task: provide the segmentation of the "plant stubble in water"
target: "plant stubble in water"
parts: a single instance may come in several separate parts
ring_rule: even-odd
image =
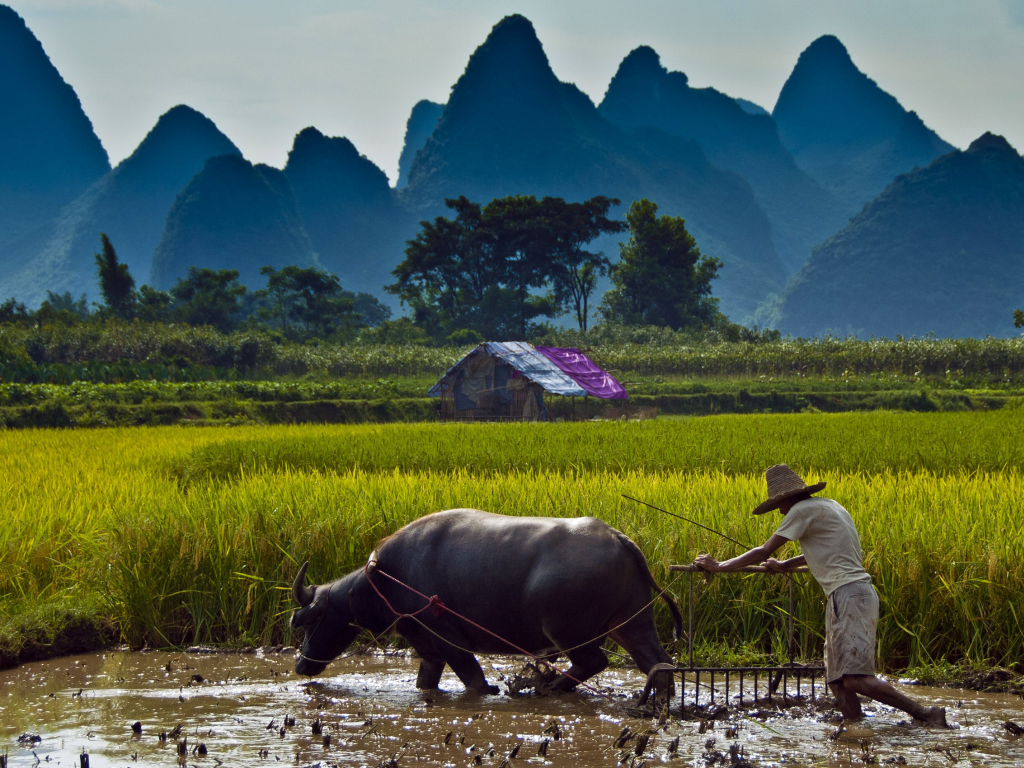
[[[626,750],[636,750],[636,739],[616,749],[614,743],[628,725],[632,734],[648,734],[643,756],[662,762],[677,754],[683,764],[704,764],[703,754],[722,753],[727,758],[733,743],[754,765],[811,764],[846,766],[866,763],[951,764],[1019,765],[1024,762],[1024,737],[1010,736],[1002,723],[1023,718],[1024,706],[1013,696],[914,687],[912,696],[948,706],[957,730],[935,731],[906,723],[902,713],[868,704],[866,722],[837,734],[836,727],[808,709],[764,712],[731,710],[725,720],[711,724],[670,718],[660,727],[658,715],[644,719],[627,710],[644,680],[635,670],[608,670],[595,680],[614,700],[586,693],[553,697],[469,695],[449,672],[442,680],[442,691],[415,690],[416,660],[405,656],[353,656],[334,663],[326,676],[311,682],[295,677],[288,655],[116,653],[86,655],[26,665],[0,674],[0,753],[8,749],[10,767],[36,765],[36,756],[50,764],[75,765],[81,752],[89,752],[91,768],[132,764],[178,766],[181,748],[189,765],[330,764],[378,766],[395,758],[398,765],[500,765],[518,745],[512,764],[524,759],[548,765],[616,765]],[[513,676],[520,665],[513,659],[493,657],[484,662],[490,680]],[[42,741],[22,747],[17,740],[22,734],[38,734]]]

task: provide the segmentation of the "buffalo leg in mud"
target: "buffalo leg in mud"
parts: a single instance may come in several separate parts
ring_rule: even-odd
[[[447,663],[467,688],[474,690],[481,694],[499,694],[499,687],[488,684],[481,667],[474,655],[451,647],[443,653]]]
[[[477,659],[473,654],[460,649],[469,645],[468,640],[459,632],[449,629],[444,632],[444,637],[432,637],[432,643],[436,655],[443,659],[468,689],[474,690],[481,694],[499,694],[498,686],[489,685]],[[444,638],[448,638],[452,642],[446,642]]]
[[[675,667],[674,662],[658,641],[653,619],[642,615],[610,634],[611,639],[621,646],[634,660],[641,672],[648,674],[656,664],[665,664]],[[666,693],[670,696],[674,693],[674,684],[672,672],[667,671],[656,675],[655,686],[656,695]]]
[[[404,619],[399,622],[397,629],[410,644],[417,655],[421,659],[416,682],[416,688],[426,690],[438,688],[445,666],[446,661],[436,650],[432,641],[432,636],[419,625],[412,621]]]
[[[566,654],[572,663],[568,671],[554,679],[546,688],[552,691],[569,691],[575,688],[578,684],[598,674],[608,666],[608,658],[601,649],[599,642],[569,651]]]
[[[446,663],[443,659],[429,660],[421,656],[421,660],[416,681],[416,687],[419,689],[429,690],[438,688]]]

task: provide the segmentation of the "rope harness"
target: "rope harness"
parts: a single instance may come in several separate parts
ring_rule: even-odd
[[[431,608],[434,617],[439,618],[446,612],[500,641],[521,654],[594,693],[610,701],[615,701],[610,695],[576,678],[549,661],[519,646],[449,607],[436,595],[429,596],[380,569],[375,558],[371,556],[364,566],[364,575],[372,588],[396,618],[381,635],[394,628],[401,619],[405,618],[414,621],[438,639],[455,648],[471,655],[475,655],[473,651],[463,647],[443,636],[419,618],[420,614]],[[398,612],[370,577],[372,573],[377,573],[426,601],[425,605],[412,613]],[[666,586],[656,593],[652,599],[630,617],[592,639],[568,648],[558,648],[559,654],[565,654],[603,639],[644,612],[666,593],[680,576],[676,575]],[[316,634],[331,603],[332,591],[328,589],[327,604],[310,633],[307,642]],[[315,663],[329,664],[338,659],[321,660],[310,657],[300,651],[297,656]],[[377,634],[356,623],[350,625],[366,631],[377,637]]]
[[[396,618],[391,627],[395,626],[398,620],[405,618],[413,620],[437,638],[457,649],[472,655],[473,651],[462,647],[440,634],[418,618],[419,614],[431,608],[435,618],[439,618],[447,612],[505,644],[519,653],[549,668],[560,675],[611,701],[615,701],[612,697],[596,688],[576,678],[547,660],[519,646],[449,607],[436,595],[429,596],[380,569],[375,559],[371,557],[364,566],[364,574],[369,584]],[[371,578],[371,573],[376,573],[420,597],[427,602],[423,607],[411,613],[403,613],[395,609]],[[657,592],[653,598],[637,612],[621,623],[588,641],[566,649],[558,648],[560,654],[565,654],[603,639],[635,618],[656,602],[679,577],[677,575],[666,587]]]

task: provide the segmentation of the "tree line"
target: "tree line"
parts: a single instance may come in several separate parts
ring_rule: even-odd
[[[391,320],[391,309],[371,294],[346,291],[336,275],[311,266],[262,267],[267,285],[253,292],[238,282],[239,271],[193,267],[168,292],[137,284],[105,233],[94,261],[102,301],[89,307],[85,297],[51,293],[34,313],[12,299],[0,305],[0,322],[20,320],[73,322],[108,318],[210,326],[225,332],[252,326],[272,327],[291,340],[351,340],[357,337],[376,342],[459,344],[489,339],[536,339],[552,328],[551,320],[568,314],[581,333],[589,331],[595,315],[605,327],[661,327],[679,331],[716,329],[741,330],[721,314],[711,288],[723,262],[702,253],[682,218],[658,214],[658,205],[647,199],[633,201],[621,222],[608,215],[620,201],[600,195],[576,204],[559,198],[511,195],[482,204],[462,196],[444,201],[452,214],[422,221],[415,237],[407,242],[403,259],[392,272],[396,280],[385,288],[410,310],[410,316]],[[619,233],[627,236],[618,244],[619,258],[615,264],[594,244]],[[607,277],[609,287],[594,307],[600,279]]]
[[[609,210],[621,201],[600,196],[575,204],[559,198],[518,195],[496,198],[485,206],[462,197],[444,201],[454,215],[421,222],[421,229],[406,247],[405,258],[393,272],[397,281],[385,288],[412,310],[414,322],[437,342],[493,338],[531,339],[545,321],[570,313],[580,331],[588,331],[594,294],[600,277],[609,276],[612,285],[596,310],[605,323],[628,325],[658,325],[675,329],[706,328],[725,321],[710,288],[722,261],[702,254],[681,217],[657,216],[657,204],[645,199],[632,202],[623,222],[609,219]],[[598,238],[628,231],[628,241],[619,244],[619,259],[616,264],[591,246]]]
[[[378,326],[389,319],[392,310],[371,294],[345,291],[336,275],[313,267],[286,266],[279,269],[266,265],[259,271],[268,279],[265,287],[252,292],[238,281],[238,270],[190,267],[186,276],[165,292],[144,284],[139,289],[126,264],[120,261],[109,236],[100,234],[101,250],[94,255],[101,302],[90,306],[84,294],[76,299],[68,292],[56,294],[47,290],[47,299],[32,313],[21,303],[10,299],[0,305],[0,322],[22,320],[74,322],[111,318],[169,323],[178,322],[196,326],[210,326],[222,332],[230,332],[245,326],[264,325],[277,329],[289,340],[302,341],[315,338],[345,341],[361,329]]]

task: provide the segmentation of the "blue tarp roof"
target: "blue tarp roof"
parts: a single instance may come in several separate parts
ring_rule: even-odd
[[[530,344],[523,342],[486,342],[481,344],[449,369],[446,373],[428,392],[429,396],[437,397],[441,396],[441,385],[447,381],[452,382],[454,375],[465,363],[470,356],[478,354],[487,354],[500,358],[529,379],[542,387],[547,393],[568,396],[583,396],[588,393],[546,357],[541,354]]]

